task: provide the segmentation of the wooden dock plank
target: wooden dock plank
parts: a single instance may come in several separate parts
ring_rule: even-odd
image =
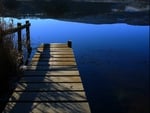
[[[45,48],[68,48],[68,45],[67,44],[57,43],[52,43],[54,44],[49,44],[45,45],[47,44],[41,45],[40,46],[40,47]]]
[[[47,48],[49,47],[45,48],[43,47],[39,47],[38,46],[37,51],[46,51],[44,50],[48,51],[46,50],[55,51],[73,51],[73,49],[71,48],[65,47],[67,48],[62,48],[58,47],[60,48],[54,47],[53,48],[51,47]]]
[[[39,65],[46,66],[76,66],[76,62],[41,62],[43,61],[39,62],[41,61],[38,62],[34,61],[36,62],[32,61],[30,64],[30,66],[38,66],[36,65],[41,66]]]
[[[53,50],[72,50],[74,49],[70,48],[66,45],[65,44],[65,48],[55,47],[42,47],[40,46],[36,49],[39,50],[43,50],[41,49],[48,50],[46,49]]]
[[[80,91],[71,92],[73,91],[66,91],[64,92],[14,92],[9,100],[11,102],[32,102],[30,101],[37,102],[43,101],[46,102],[60,102],[64,101],[62,102],[66,101],[64,102],[70,101],[68,102],[74,101],[72,102],[77,101],[86,101],[86,99],[85,92],[83,91],[78,92]]]
[[[49,52],[47,53],[52,52],[73,52],[73,49],[71,48],[58,48],[52,47],[54,48],[37,48],[37,52]]]
[[[51,58],[32,58],[32,62],[35,61],[33,62],[37,61],[41,61],[45,62],[43,61],[48,62],[54,62],[52,61],[56,62],[60,61],[61,62],[75,62],[75,59],[73,58],[57,58],[53,57]]]
[[[24,76],[28,76],[33,75],[31,76],[38,75],[45,75],[43,76],[47,75],[45,76],[56,75],[79,75],[79,71],[62,71],[56,70],[58,71],[26,71],[24,72]]]
[[[82,83],[52,83],[46,82],[44,83],[18,83],[16,89],[13,91],[69,91],[78,90],[83,91],[84,89],[82,85]]]
[[[28,66],[27,65],[26,70],[35,71],[36,70],[41,71],[45,71],[49,70],[50,71],[55,71],[53,70],[57,71],[55,70],[62,71],[60,70],[65,71],[69,70],[67,71],[71,70],[69,71],[76,70],[77,70],[77,67],[75,66]]]
[[[71,54],[67,55],[45,55],[35,54],[33,58],[38,58],[36,57],[40,58],[38,57],[43,58],[41,57],[46,58],[51,58],[49,57],[54,58],[52,57],[59,58],[74,58],[74,55]]]
[[[55,82],[66,82],[67,83],[72,82],[76,83],[74,82],[81,82],[81,78],[78,76],[72,76],[70,77],[66,76],[68,77],[58,76],[60,77],[52,76],[45,76],[47,77],[42,78],[44,77],[35,77],[37,78],[33,77],[22,77],[20,81],[18,82],[27,82],[25,83],[32,82],[52,82],[50,83]]]
[[[61,51],[55,52],[51,51],[53,52],[48,52],[44,51],[42,52],[36,52],[35,55],[46,55],[44,54],[49,55],[73,55],[73,52],[71,51],[67,52],[69,51],[66,52],[66,51],[61,52],[63,51],[59,52]]]
[[[8,104],[6,106],[7,109],[4,110],[3,113],[20,113],[20,109],[21,111],[21,113],[90,113],[90,107],[89,109],[88,105],[89,107],[88,102],[60,102],[62,103],[58,102],[50,103],[52,102],[30,102],[26,103],[22,102],[17,103],[15,102],[8,102]]]

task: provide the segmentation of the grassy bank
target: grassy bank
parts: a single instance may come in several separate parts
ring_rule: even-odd
[[[9,28],[13,27],[13,21],[11,21],[8,23],[6,23],[1,17],[0,22],[0,113],[1,111],[5,105],[5,102],[3,102],[3,98],[4,99],[8,100],[7,99],[11,93],[12,90],[14,85],[13,86],[14,81],[18,78],[18,66],[19,62],[18,57],[19,59],[19,53],[17,51],[16,46],[14,42],[14,36],[13,34],[5,36],[2,36],[2,31]]]

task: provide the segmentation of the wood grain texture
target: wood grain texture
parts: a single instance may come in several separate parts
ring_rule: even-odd
[[[58,102],[53,102],[55,103],[47,102],[30,102],[26,103],[22,102],[17,103],[15,102],[8,102],[7,106],[5,107],[9,109],[6,109],[2,112],[4,113],[20,113],[21,110],[21,113],[91,113],[90,110],[88,103],[89,102],[60,102],[62,103]]]
[[[42,91],[40,92],[49,91],[69,91],[78,90],[83,91],[84,89],[82,85],[82,83],[54,83],[46,82],[42,83],[41,82],[37,83],[18,83],[16,89],[13,91]]]

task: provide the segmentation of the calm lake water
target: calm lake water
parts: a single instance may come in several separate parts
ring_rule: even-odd
[[[112,24],[87,24],[74,22],[70,22],[51,19],[28,19],[31,23],[31,42],[33,49],[33,54],[37,48],[41,43],[50,43],[54,42],[61,43],[66,42],[71,39],[73,43],[73,48],[75,53],[76,59],[81,76],[89,101],[92,113],[148,113],[148,100],[149,96],[148,87],[149,63],[149,26],[134,26],[122,23]],[[24,23],[26,19],[14,19],[14,23],[19,22]]]

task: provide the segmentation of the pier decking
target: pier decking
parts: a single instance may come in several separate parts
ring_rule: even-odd
[[[23,77],[22,77],[9,100],[9,101],[4,110],[3,113],[90,113],[90,109],[89,106],[85,93],[77,66],[72,48],[68,47],[68,44],[65,44],[53,43],[51,44],[44,44],[40,45],[31,61],[31,63],[27,66],[27,70],[24,73]]]

